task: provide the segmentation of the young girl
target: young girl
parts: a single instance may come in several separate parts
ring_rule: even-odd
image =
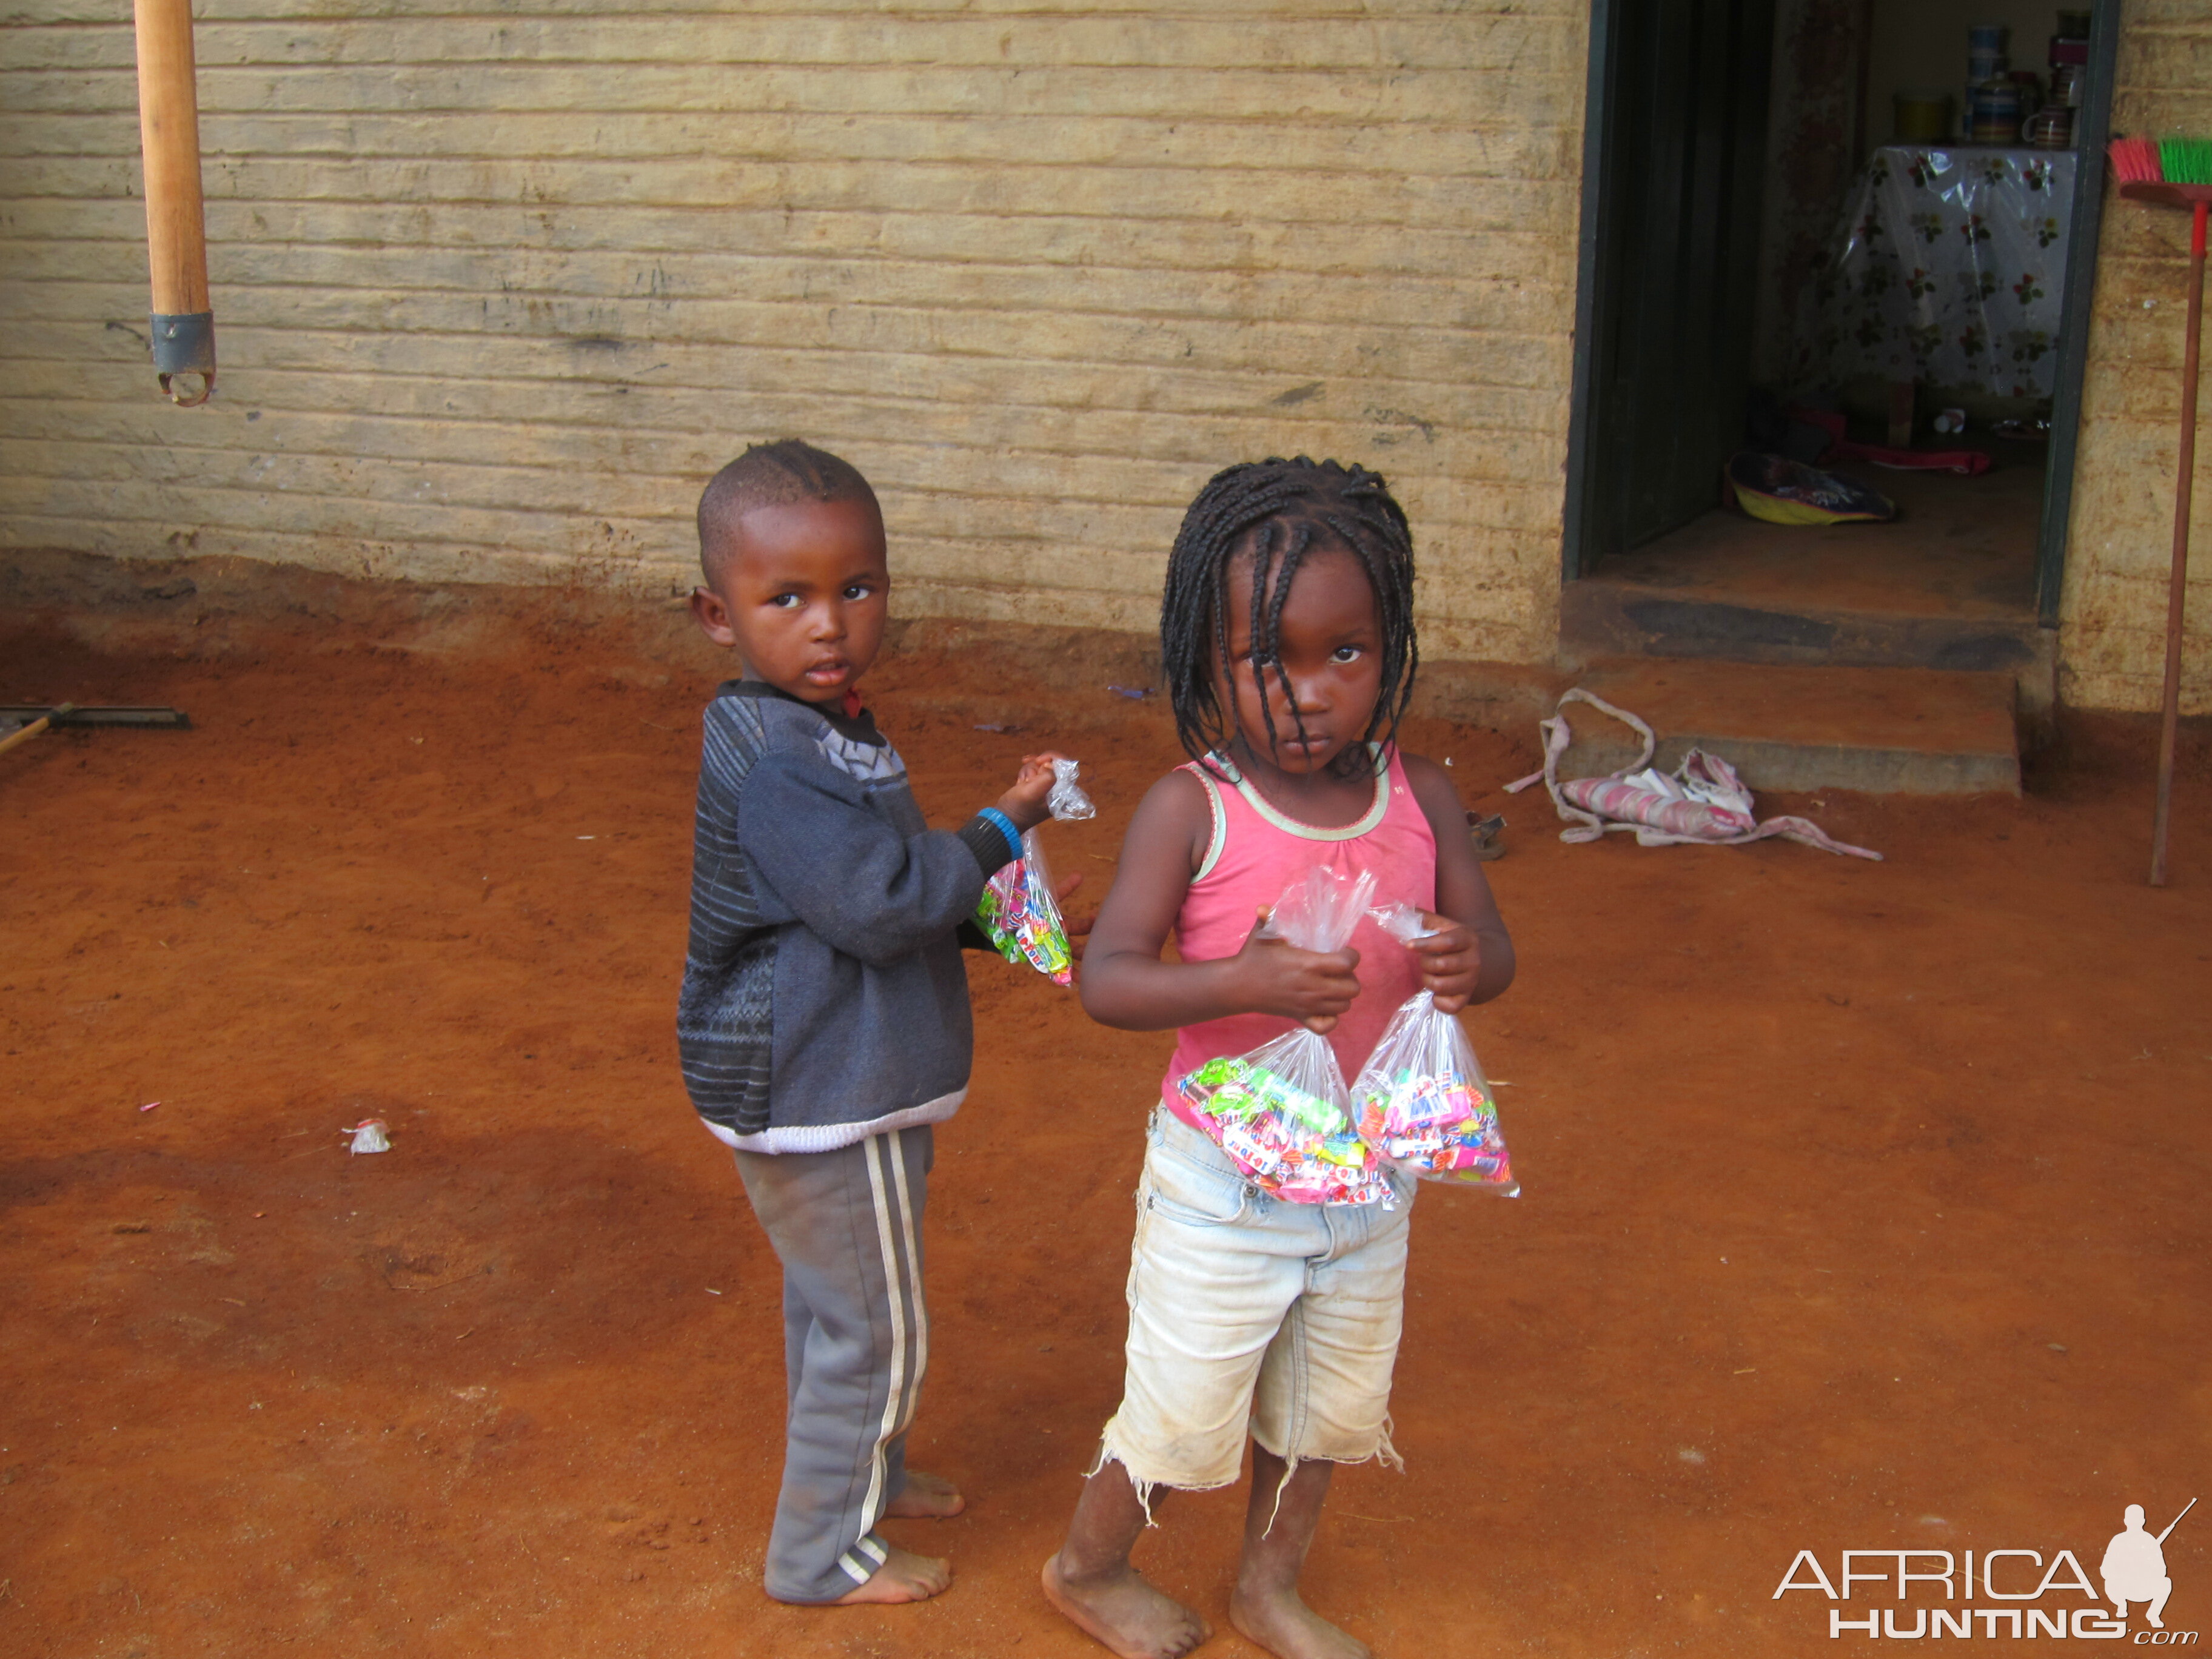
[[[1285,1659],[1360,1659],[1366,1649],[1303,1605],[1297,1582],[1335,1464],[1397,1457],[1388,1439],[1387,1400],[1401,1327],[1411,1183],[1394,1176],[1395,1206],[1291,1204],[1255,1188],[1182,1108],[1174,1082],[1210,1058],[1243,1053],[1302,1023],[1328,1036],[1347,1078],[1357,1073],[1398,1004],[1425,986],[1447,1012],[1501,994],[1515,972],[1512,949],[1472,845],[1463,810],[1443,770],[1395,746],[1418,659],[1412,623],[1413,561],[1406,517],[1377,475],[1304,458],[1233,466],[1213,477],[1188,511],[1168,565],[1162,624],[1164,666],[1188,763],[1152,788],[1129,827],[1118,878],[1091,932],[1081,984],[1085,1008],[1103,1024],[1132,1030],[1181,1029],[1150,1127],[1131,1271],[1125,1390],[1062,1547],[1043,1571],[1045,1593],[1077,1625],[1123,1656],[1171,1659],[1206,1639],[1205,1621],[1150,1586],[1127,1559],[1163,1489],[1218,1488],[1237,1479],[1249,1425],[1255,1472],[1231,1620],[1248,1638]],[[1409,951],[1368,921],[1346,951],[1315,954],[1262,936],[1256,922],[1291,881],[1314,865],[1375,876],[1374,905],[1413,904],[1434,932]],[[1178,959],[1161,960],[1171,932]]]

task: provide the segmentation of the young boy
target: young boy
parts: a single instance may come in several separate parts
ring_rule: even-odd
[[[678,1024],[682,1066],[690,1098],[711,1132],[733,1149],[746,1194],[782,1265],[788,1398],[785,1471],[763,1577],[770,1596],[813,1604],[917,1601],[949,1586],[948,1564],[891,1547],[873,1531],[881,1516],[951,1516],[965,1501],[948,1481],[905,1468],[903,1449],[928,1352],[920,1242],[933,1124],[954,1114],[969,1083],[973,1026],[957,930],[975,909],[988,878],[1020,854],[1020,833],[1046,817],[1053,757],[1026,757],[1015,786],[956,833],[927,830],[899,757],[874,726],[854,688],[881,647],[890,582],[883,519],[870,485],[849,464],[793,439],[751,447],[711,480],[697,509],[703,583],[691,595],[692,613],[710,640],[737,653],[743,677],[722,684],[706,711],[688,952]]]

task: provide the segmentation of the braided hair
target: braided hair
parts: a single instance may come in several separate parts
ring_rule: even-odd
[[[1346,550],[1359,560],[1376,596],[1382,634],[1382,688],[1360,745],[1382,738],[1393,742],[1411,695],[1419,656],[1413,617],[1413,561],[1407,520],[1382,477],[1360,467],[1302,457],[1231,465],[1209,479],[1184,516],[1167,564],[1161,623],[1163,669],[1182,746],[1203,764],[1234,735],[1234,716],[1219,702],[1213,670],[1233,687],[1239,666],[1230,656],[1228,570],[1241,555],[1253,560],[1250,672],[1261,692],[1270,748],[1278,738],[1262,675],[1270,668],[1287,696],[1290,681],[1279,660],[1279,629],[1291,583],[1304,560],[1316,549]],[[1305,733],[1293,700],[1292,718],[1301,739]]]

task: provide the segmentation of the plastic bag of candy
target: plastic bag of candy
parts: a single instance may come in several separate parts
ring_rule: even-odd
[[[1417,1178],[1476,1187],[1503,1197],[1518,1196],[1519,1188],[1497,1120],[1494,1096],[1458,1019],[1437,1009],[1432,994],[1425,989],[1400,1006],[1352,1087],[1358,1133],[1384,1160]],[[1405,905],[1372,913],[1387,931],[1407,943],[1423,934],[1421,913]]]
[[[1398,1197],[1375,1152],[1356,1133],[1343,1073],[1328,1039],[1302,1025],[1243,1054],[1215,1058],[1178,1079],[1175,1087],[1195,1118],[1255,1186],[1290,1201],[1320,1204],[1395,1203]],[[1343,948],[1372,893],[1373,878],[1366,872],[1352,881],[1317,866],[1289,889],[1271,913],[1265,932],[1302,949],[1329,952]]]
[[[1011,963],[1027,963],[1061,986],[1073,982],[1073,953],[1036,830],[1023,836],[1024,857],[1001,868],[987,884],[977,908],[976,921],[990,941]]]
[[[1063,987],[1072,982],[1073,952],[1036,830],[1023,836],[1024,857],[1000,869],[988,883],[977,907],[976,920],[988,938],[1010,963],[1028,963]],[[1095,817],[1096,805],[1078,782],[1079,763],[1061,757],[1054,760],[1054,781],[1046,803],[1052,819],[1069,822]]]

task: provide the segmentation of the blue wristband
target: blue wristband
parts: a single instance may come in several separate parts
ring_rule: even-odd
[[[1010,847],[1012,860],[1018,861],[1025,856],[1020,835],[1009,817],[995,807],[988,807],[979,812],[979,817],[994,824],[1000,831]]]

